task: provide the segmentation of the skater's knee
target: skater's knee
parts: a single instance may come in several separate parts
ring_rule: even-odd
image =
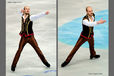
[[[78,43],[77,43],[75,46],[75,48],[78,48],[82,45]]]
[[[22,49],[18,49],[17,52],[19,55],[22,51]]]
[[[42,56],[43,56],[43,53],[42,52],[38,52],[39,55]]]
[[[41,57],[43,57],[44,56],[42,52],[40,51],[36,53]]]

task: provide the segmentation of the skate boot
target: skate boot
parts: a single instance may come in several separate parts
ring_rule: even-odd
[[[62,67],[64,67],[70,62],[66,62],[66,61],[62,63],[61,66]]]
[[[48,67],[50,67],[50,65],[47,61],[46,63],[43,63]]]
[[[14,73],[16,66],[13,66],[12,64],[11,68],[11,72],[12,70]]]
[[[92,56],[91,54],[90,59],[96,58],[94,59],[100,58],[100,55],[98,55]]]

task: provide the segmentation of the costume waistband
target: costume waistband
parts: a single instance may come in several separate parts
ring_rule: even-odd
[[[92,39],[90,38],[94,36],[93,34],[89,36],[91,37],[88,37],[87,37],[81,34],[80,36],[83,36],[81,37],[88,39]]]
[[[33,35],[34,35],[34,33],[28,34],[28,35],[24,33],[20,34],[20,33],[18,34],[22,37],[23,36],[27,37]]]

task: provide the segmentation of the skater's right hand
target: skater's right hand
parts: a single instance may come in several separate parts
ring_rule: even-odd
[[[102,24],[106,22],[106,20],[103,20],[101,17],[101,20],[97,21],[97,24]]]
[[[49,11],[46,11],[45,14],[48,15],[49,13]]]
[[[24,9],[21,9],[21,13],[24,14]]]

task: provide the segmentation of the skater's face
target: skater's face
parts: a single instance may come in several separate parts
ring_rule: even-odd
[[[24,7],[24,12],[25,14],[29,14],[30,12],[30,8],[27,6]]]
[[[91,7],[89,5],[86,9],[87,15],[89,16],[93,16],[93,11]]]

